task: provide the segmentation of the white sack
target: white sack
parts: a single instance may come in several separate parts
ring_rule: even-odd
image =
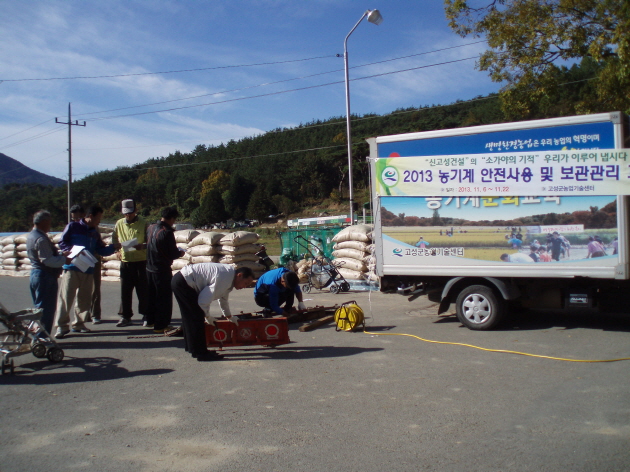
[[[240,246],[246,244],[251,244],[257,242],[260,236],[256,233],[243,231],[237,231],[232,233],[227,234],[220,240],[220,244],[224,246]]]
[[[367,271],[367,267],[363,261],[359,261],[355,259],[349,258],[340,258],[332,260],[332,265],[336,267],[355,270],[365,272]]]
[[[217,245],[219,242],[225,235],[224,233],[214,232],[205,232],[199,234],[187,244],[189,248],[200,245]]]
[[[180,230],[174,232],[175,239],[177,243],[187,243],[191,242],[194,238],[200,234],[199,231],[193,230]]]

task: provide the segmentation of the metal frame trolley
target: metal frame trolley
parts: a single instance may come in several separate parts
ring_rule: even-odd
[[[313,287],[320,290],[329,287],[330,293],[338,293],[350,291],[350,285],[334,266],[329,258],[325,256],[323,252],[317,245],[300,235],[293,239],[313,260],[313,264],[309,273],[309,280],[301,287],[303,292],[309,293]]]
[[[26,309],[11,313],[0,303],[0,352],[2,356],[0,368],[3,376],[7,371],[14,374],[14,364],[13,357],[30,352],[37,358],[45,358],[54,363],[61,362],[64,357],[64,352],[57,344],[52,337],[41,324],[42,309]]]

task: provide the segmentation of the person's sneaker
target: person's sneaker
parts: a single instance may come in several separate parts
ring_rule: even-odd
[[[102,322],[103,321],[99,318],[97,318],[93,317],[92,322],[93,325],[101,324]]]
[[[116,327],[124,327],[132,325],[132,323],[130,319],[125,318],[121,318],[119,322],[116,325]]]
[[[145,320],[144,322],[143,320],[143,327],[151,328],[155,326],[154,325],[153,323],[149,323],[149,322]]]
[[[81,327],[83,328],[72,328],[71,332],[72,331],[74,333],[90,333],[91,331],[90,329],[86,327]]]
[[[158,329],[154,329],[154,333],[162,334],[169,331],[175,330],[175,327],[171,326],[167,326],[166,328]]]
[[[57,339],[62,339],[71,331],[67,330],[63,330],[60,328],[58,328],[56,332],[54,337]]]
[[[208,352],[196,357],[197,361],[201,362],[214,361],[223,360],[224,358],[225,357],[219,354],[215,351],[208,351]]]

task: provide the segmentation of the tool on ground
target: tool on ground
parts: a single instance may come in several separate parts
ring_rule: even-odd
[[[365,329],[364,311],[356,304],[356,301],[350,301],[345,303],[344,303],[335,311],[334,318],[337,331],[353,331],[361,325]]]
[[[287,318],[285,317],[270,318],[258,317],[249,314],[249,316],[239,316],[238,325],[228,320],[217,320],[213,322],[205,325],[206,343],[208,347],[217,347],[222,350],[225,347],[248,346],[259,345],[271,347],[290,343]]]

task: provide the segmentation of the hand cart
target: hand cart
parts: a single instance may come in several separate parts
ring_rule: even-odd
[[[64,352],[41,324],[42,309],[25,309],[11,314],[0,302],[0,352],[2,356],[0,368],[3,376],[8,370],[12,375],[14,371],[14,364],[13,357],[30,352],[37,358],[45,358],[54,363],[61,362],[64,357]]]
[[[326,257],[321,249],[316,243],[312,242],[299,234],[293,239],[300,247],[306,251],[305,255],[309,255],[313,260],[313,264],[308,274],[308,282],[301,287],[303,292],[309,293],[313,287],[320,290],[329,287],[330,293],[338,293],[350,291],[350,285],[332,264],[331,260]]]

